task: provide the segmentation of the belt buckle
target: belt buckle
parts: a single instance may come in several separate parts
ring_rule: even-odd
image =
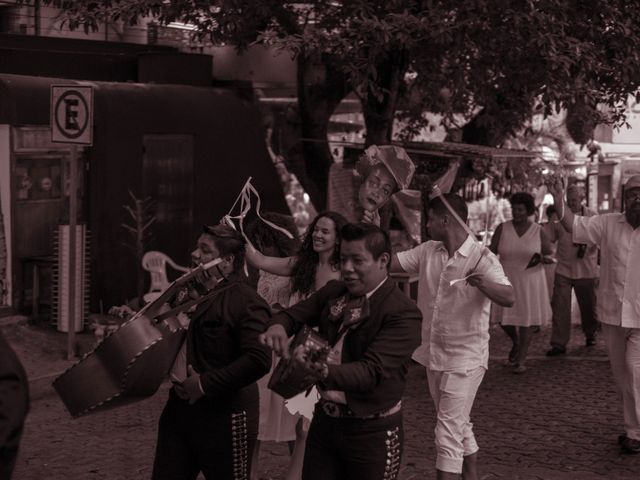
[[[338,405],[332,402],[326,401],[321,402],[321,407],[324,413],[328,416],[334,418],[340,418],[343,416]]]

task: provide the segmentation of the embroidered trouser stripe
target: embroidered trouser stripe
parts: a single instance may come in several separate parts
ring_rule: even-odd
[[[386,448],[386,464],[383,480],[396,480],[399,472],[401,457],[401,446],[399,436],[399,427],[395,427],[393,430],[387,430]]]
[[[241,411],[243,412],[231,414],[231,422],[233,466],[233,476],[234,480],[247,480],[248,476],[248,456],[247,433],[247,420],[246,411]]]

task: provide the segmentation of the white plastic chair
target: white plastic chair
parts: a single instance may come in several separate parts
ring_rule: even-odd
[[[182,272],[189,272],[188,268],[176,264],[169,256],[162,252],[158,251],[147,251],[142,258],[142,267],[150,273],[151,280],[150,289],[143,297],[144,301],[147,303],[158,297],[170,284],[167,275],[166,266],[167,264],[175,270]]]

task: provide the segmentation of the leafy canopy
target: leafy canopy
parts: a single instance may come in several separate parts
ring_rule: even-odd
[[[152,17],[164,24],[176,21],[195,25],[195,36],[216,43],[224,42],[243,49],[254,43],[268,44],[297,56],[321,61],[344,74],[350,90],[356,92],[364,102],[383,102],[396,93],[402,100],[396,106],[417,125],[424,121],[421,113],[426,110],[442,113],[451,120],[454,113],[461,113],[470,118],[479,112],[479,124],[493,132],[492,143],[497,144],[521,126],[535,109],[548,113],[563,107],[579,112],[578,116],[597,119],[596,104],[605,105],[611,109],[607,121],[621,123],[628,96],[636,93],[640,84],[640,13],[637,3],[624,0],[368,0],[291,2],[279,0],[228,0],[210,1],[188,0],[45,0],[44,3],[64,9],[70,28],[96,29],[105,20],[134,24],[144,17]],[[384,73],[392,63],[403,82],[394,82]]]

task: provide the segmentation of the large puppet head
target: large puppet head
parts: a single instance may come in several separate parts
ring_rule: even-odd
[[[401,147],[388,145],[382,146],[373,145],[368,147],[356,165],[356,169],[362,179],[358,194],[359,203],[366,211],[374,211],[386,204],[393,194],[400,190],[408,188],[415,171],[415,166],[405,150]]]

